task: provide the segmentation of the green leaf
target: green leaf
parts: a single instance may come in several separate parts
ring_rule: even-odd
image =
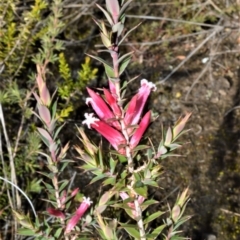
[[[128,224],[127,226],[127,224],[124,226],[121,227],[126,230],[130,235],[136,239],[140,239],[140,235],[138,230],[137,230],[135,225],[132,225]]]
[[[28,191],[37,193],[41,193],[40,192],[42,188],[40,184],[42,180],[43,179],[33,179],[30,183],[28,187]]]
[[[118,63],[120,64],[124,59],[130,56],[135,52],[133,51],[128,53],[127,53],[122,56],[118,59]],[[126,80],[124,83],[122,88],[123,88],[125,83],[125,86],[127,84]]]
[[[61,126],[57,128],[56,133],[55,131],[53,139],[56,140],[56,138],[57,138],[59,133],[65,125],[66,124],[62,124]]]
[[[114,70],[113,68],[108,65],[104,64],[106,75],[107,73],[108,78],[114,78],[115,77]]]
[[[60,229],[57,229],[54,235],[54,237],[56,237],[57,239],[61,239],[59,238],[63,230],[63,228],[58,228]]]
[[[124,59],[120,66],[119,75],[121,75],[124,71],[128,65],[131,59],[131,56],[127,57],[129,58]]]
[[[118,158],[121,163],[123,163],[127,162],[127,158],[126,157],[122,155],[118,155]]]
[[[121,17],[121,16],[125,11],[129,5],[133,0],[130,0],[128,1],[122,6],[120,11],[119,13],[120,19]]]
[[[85,54],[96,60],[104,64],[104,65],[108,65],[111,69],[112,68],[105,60],[99,57],[93,55],[87,54]]]
[[[164,214],[164,212],[159,211],[157,212],[156,212],[147,217],[144,221],[144,224],[146,224],[154,220]]]
[[[116,181],[116,177],[111,177],[103,181],[103,185],[105,186],[111,184],[113,187],[115,185]]]
[[[138,194],[146,198],[147,198],[147,187],[145,186],[143,187],[134,188],[134,191]]]
[[[149,185],[154,187],[158,187],[158,183],[153,180],[149,179],[146,179],[142,181],[145,185]]]
[[[57,101],[55,101],[52,106],[52,119],[54,119],[56,114],[57,108]]]
[[[24,236],[34,236],[35,235],[35,231],[34,231],[30,229],[25,228],[22,228],[18,229],[18,234]]]
[[[96,4],[99,9],[103,12],[108,21],[110,25],[113,25],[113,21],[111,17],[107,11],[100,6],[101,5]]]
[[[151,235],[155,236],[154,237],[154,239],[158,239],[156,238],[160,235],[158,234],[161,234],[163,230],[163,229],[168,225],[164,224],[158,227],[154,230],[152,231]]]
[[[59,192],[63,191],[68,184],[69,182],[69,180],[63,180],[61,185],[59,189]]]
[[[147,200],[141,204],[144,206],[145,205],[150,206],[150,205],[159,203],[159,201],[152,199],[148,200]]]
[[[93,178],[89,184],[91,184],[106,177],[106,174],[102,174],[100,175],[99,175]]]
[[[129,34],[139,26],[140,26],[141,23],[140,23],[134,27],[127,32],[118,44],[119,47],[121,44]]]

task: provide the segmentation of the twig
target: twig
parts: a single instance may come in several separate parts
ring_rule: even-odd
[[[155,84],[157,85],[161,84],[168,80],[176,71],[186,63],[189,59],[205,45],[209,40],[219,32],[223,30],[223,27],[221,26],[216,26],[212,33],[198,45],[196,49],[195,49],[191,52],[190,53],[178,66],[173,69],[173,71],[171,71],[171,73],[166,76],[168,77],[166,77],[162,80]]]
[[[185,97],[185,101],[187,101],[190,93],[191,92],[193,88],[196,84],[206,72],[211,64],[210,60],[204,68],[203,68],[201,72],[192,84]]]
[[[14,148],[13,153],[13,159],[15,158],[18,148],[21,135],[23,128],[23,126],[25,121],[25,117],[23,113],[22,115],[21,122],[19,127],[16,139]],[[34,86],[30,92],[29,91],[24,101],[24,105],[23,107],[24,109],[27,105],[28,101],[32,94],[36,86],[35,87]]]
[[[176,19],[169,18],[163,17],[150,16],[138,15],[139,16],[133,15],[126,15],[126,17],[131,18],[137,18],[151,20],[162,20],[174,22],[181,23],[190,24],[194,25],[203,26],[207,27],[214,28],[217,26],[213,24],[208,24],[196,22],[189,21]]]

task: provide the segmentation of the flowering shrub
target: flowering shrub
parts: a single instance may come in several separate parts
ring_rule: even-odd
[[[43,182],[48,194],[47,201],[51,206],[46,209],[45,216],[37,215],[33,221],[26,215],[15,212],[15,216],[23,228],[18,230],[21,235],[33,236],[37,239],[91,239],[89,238],[110,240],[119,239],[159,239],[159,235],[164,239],[182,239],[179,235],[179,226],[190,218],[183,215],[189,196],[186,188],[178,197],[174,206],[169,208],[169,212],[157,211],[150,215],[143,213],[146,209],[157,202],[148,195],[148,188],[157,187],[161,168],[159,161],[171,154],[171,152],[181,146],[176,140],[184,133],[184,127],[191,114],[186,114],[185,118],[180,118],[173,127],[169,127],[156,149],[153,145],[139,145],[148,127],[154,119],[151,111],[144,112],[145,105],[152,91],[157,91],[155,84],[145,79],[140,80],[140,86],[136,94],[129,99],[125,95],[129,82],[123,82],[119,79],[131,60],[131,52],[120,56],[119,48],[124,39],[134,28],[124,34],[125,12],[131,0],[120,5],[117,0],[106,0],[107,10],[97,5],[107,19],[107,24],[101,20],[94,20],[99,27],[102,41],[112,59],[112,64],[97,56],[89,56],[103,63],[108,80],[108,87],[98,90],[87,88],[89,96],[86,100],[86,104],[93,109],[94,113],[84,113],[85,119],[81,124],[97,132],[109,142],[111,147],[108,153],[103,152],[101,143],[97,146],[88,138],[82,127],[78,129],[82,145],[75,148],[83,162],[82,169],[92,172],[94,176],[90,184],[100,180],[104,188],[99,200],[83,197],[77,210],[72,211],[75,199],[80,189],[68,190],[69,180],[62,178],[61,174],[71,161],[65,158],[69,146],[69,142],[64,146],[60,145],[59,133],[64,125],[58,127],[57,105],[54,96],[50,94],[46,84],[46,67],[48,63],[47,59],[37,61],[37,74],[36,78],[38,93],[34,92],[34,96],[37,102],[37,112],[34,113],[42,123],[42,127],[37,128],[39,134],[48,151],[39,153],[46,159],[49,172],[41,173],[53,183]],[[112,217],[105,212],[110,208],[117,210],[124,209],[129,218],[123,222],[117,215]],[[159,226],[154,226],[150,223],[161,216],[163,220]],[[91,215],[86,215],[91,207]]]

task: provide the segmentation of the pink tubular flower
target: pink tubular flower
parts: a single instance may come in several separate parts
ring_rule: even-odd
[[[109,105],[113,111],[114,115],[118,117],[119,117],[123,114],[122,113],[118,105],[115,97],[113,97],[113,96],[108,90],[104,88],[105,89],[103,89],[106,100]]]
[[[126,144],[126,140],[122,134],[118,131],[104,122],[94,117],[92,112],[91,114],[85,113],[84,117],[87,119],[82,122],[83,124],[87,124],[88,128],[93,128],[109,141],[112,146],[120,153],[123,154],[125,153],[124,148],[121,148],[120,145],[122,145]]]
[[[102,98],[101,96],[96,93],[92,90],[88,88],[87,89],[88,92],[91,97],[86,99],[86,104],[92,103],[90,104],[100,119],[104,121],[118,129],[121,129],[121,127],[118,121],[114,120],[115,119],[115,115],[113,113],[109,108],[106,103]]]
[[[100,95],[99,95],[92,90],[88,88],[87,89],[87,90],[91,98],[87,98],[86,100],[86,104],[91,103],[91,105],[94,110],[100,119],[102,119],[106,121],[108,119],[114,118],[114,115],[105,102]]]
[[[72,231],[72,230],[77,224],[83,215],[90,206],[92,202],[90,199],[91,198],[87,198],[83,197],[84,200],[83,201],[80,205],[73,217],[70,219],[66,227],[65,232],[66,233],[68,233]]]
[[[149,96],[151,91],[155,91],[156,90],[156,86],[152,82],[148,82],[146,79],[142,79],[141,82],[141,86],[138,92],[132,99],[129,104],[129,106],[126,112],[124,120],[126,122],[130,125],[133,125],[138,124],[140,118],[144,107],[147,100]],[[136,101],[135,106],[134,108],[134,101]],[[129,122],[129,119],[131,119],[131,122]],[[136,100],[134,99],[135,97],[136,99]]]
[[[132,202],[128,202],[127,204],[130,208],[134,209],[132,211],[133,216],[136,217],[137,217],[137,213],[135,209],[135,204]],[[121,196],[122,200],[125,200],[129,198],[129,195],[125,192],[120,192],[120,198]],[[145,198],[143,196],[139,196],[138,199],[138,201],[140,205],[144,202]]]
[[[65,214],[61,211],[57,209],[53,208],[47,208],[47,212],[51,215],[56,217],[59,218],[65,219]]]
[[[149,110],[142,119],[138,127],[135,132],[131,138],[130,143],[130,148],[132,149],[137,146],[143,135],[145,131],[149,125],[151,117],[151,113]]]
[[[139,96],[135,95],[131,100],[129,103],[127,110],[125,114],[124,121],[126,125],[127,126],[131,125],[131,123],[135,114],[136,110],[137,97]]]

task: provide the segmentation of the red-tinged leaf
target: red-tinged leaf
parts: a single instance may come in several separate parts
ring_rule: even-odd
[[[173,138],[175,139],[181,132],[185,126],[186,123],[191,115],[191,113],[187,113],[185,117],[184,118],[180,118],[176,123],[173,129]]]
[[[170,126],[167,131],[165,140],[164,145],[167,146],[171,143],[172,139],[172,130]]]
[[[42,104],[42,102],[40,98],[37,94],[38,93],[33,92],[33,94],[35,98],[36,99],[38,104]]]
[[[107,205],[102,205],[100,206],[99,206],[96,208],[96,212],[100,214],[104,212],[107,207]]]
[[[164,212],[158,211],[152,214],[146,218],[144,220],[144,224],[146,224],[154,220],[164,214]]]
[[[172,210],[171,213],[171,217],[174,222],[177,222],[179,218],[181,211],[181,209],[179,205],[175,205]]]
[[[182,207],[189,198],[188,191],[189,193],[189,188],[186,188],[182,193],[179,198],[178,197],[177,203]]]
[[[119,0],[106,0],[106,5],[108,10],[112,15],[113,16],[117,16],[119,15],[120,7],[118,1]]]
[[[51,115],[49,109],[45,106],[41,104],[39,104],[37,105],[38,109],[39,115],[41,119],[46,125],[48,128],[51,122]]]
[[[47,146],[49,146],[49,145],[53,140],[49,133],[44,129],[42,128],[37,128],[39,132],[41,137],[44,137],[42,138],[43,140]],[[46,141],[44,141],[44,140],[48,140]]]
[[[158,151],[155,157],[155,158],[159,158],[163,155],[167,153],[167,149],[163,146],[160,146],[158,149]]]
[[[111,190],[110,190],[106,192],[102,195],[102,196],[99,201],[99,206],[107,204],[107,203],[112,197],[116,192]]]

